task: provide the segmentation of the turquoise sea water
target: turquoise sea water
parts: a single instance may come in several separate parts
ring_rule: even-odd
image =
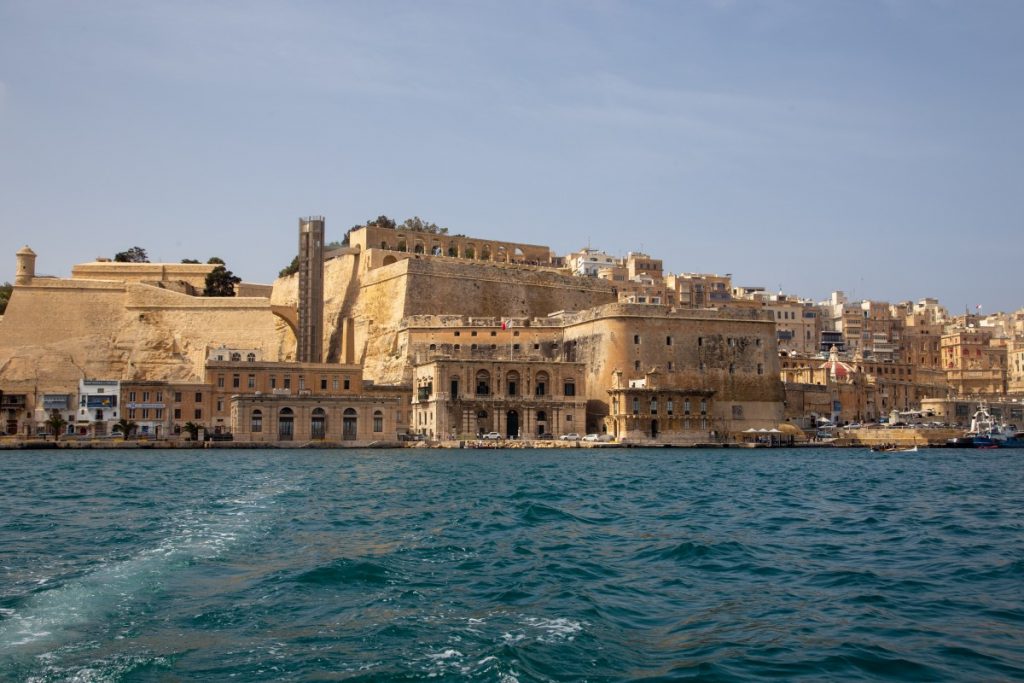
[[[555,681],[668,680],[1024,680],[1024,470],[1019,454],[934,450],[906,456],[849,450],[577,450],[523,451],[92,451],[7,452],[0,460],[0,679],[41,681],[312,680],[403,681],[415,680]]]

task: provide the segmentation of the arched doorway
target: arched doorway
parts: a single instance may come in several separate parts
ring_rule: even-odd
[[[515,438],[519,436],[519,417],[518,412],[514,410],[507,411],[506,420],[506,435],[510,438]]]
[[[323,408],[318,407],[312,411],[311,420],[311,439],[324,439],[326,435],[326,414]]]
[[[279,410],[278,427],[278,440],[285,441],[292,441],[294,433],[294,414],[291,408],[286,407]]]
[[[479,410],[476,415],[477,419],[477,434],[480,435],[491,431],[488,411],[483,410]]]
[[[656,438],[658,435],[658,422],[656,419],[651,421],[651,438]]]
[[[382,264],[384,266],[386,266],[397,262],[397,258],[392,255],[388,255],[384,257]]]
[[[342,436],[343,440],[357,440],[357,413],[355,409],[351,408],[347,408],[343,413],[343,431]]]

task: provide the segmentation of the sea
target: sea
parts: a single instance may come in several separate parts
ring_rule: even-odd
[[[579,449],[525,450],[155,450],[9,451],[0,453],[0,681],[758,681],[763,680],[954,681],[1024,681],[1024,460],[1012,451],[927,450],[912,454],[872,453],[866,449]]]

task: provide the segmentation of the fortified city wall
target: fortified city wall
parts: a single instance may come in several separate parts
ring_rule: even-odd
[[[407,383],[411,381],[411,348],[401,342],[400,331],[404,326],[403,319],[411,316],[457,314],[472,317],[507,319],[511,317],[543,316],[559,310],[580,310],[614,301],[611,283],[594,279],[584,279],[548,270],[499,263],[456,262],[446,259],[405,259],[364,274],[354,315],[355,321],[355,347],[363,351],[355,360],[365,363],[365,376],[381,384]]]
[[[0,325],[0,377],[7,391],[68,391],[82,378],[95,378],[197,381],[201,378],[206,347],[224,345],[257,348],[270,358],[287,355],[295,344],[284,322],[274,316],[266,298],[217,298],[195,297],[149,285],[127,282],[39,277],[17,285]]]

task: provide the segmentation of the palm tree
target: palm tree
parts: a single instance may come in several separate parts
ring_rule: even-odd
[[[112,431],[121,433],[124,440],[126,440],[137,429],[138,425],[133,421],[122,418],[113,426]]]
[[[44,423],[52,432],[55,436],[55,440],[59,441],[62,432],[67,423],[67,422],[56,410],[52,414]]]
[[[192,440],[197,440],[199,432],[202,428],[201,426],[193,422],[189,421],[183,425],[183,430],[188,433]]]

